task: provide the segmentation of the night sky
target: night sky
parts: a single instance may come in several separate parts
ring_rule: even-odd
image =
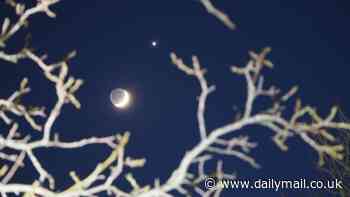
[[[228,13],[237,25],[237,30],[231,31],[210,14],[195,0],[129,1],[63,1],[52,7],[57,14],[57,19],[48,18],[42,14],[34,16],[30,21],[30,27],[20,33],[11,40],[15,47],[8,49],[14,51],[23,46],[24,34],[29,31],[32,35],[32,46],[40,53],[48,53],[48,61],[56,61],[75,48],[79,53],[70,63],[71,72],[74,76],[83,78],[86,82],[77,94],[82,104],[82,108],[79,112],[71,105],[65,107],[54,128],[60,135],[62,140],[76,140],[84,137],[112,135],[116,132],[131,131],[131,140],[127,148],[127,154],[134,157],[147,157],[147,162],[144,168],[134,170],[133,174],[141,184],[151,184],[158,176],[163,182],[170,176],[170,172],[176,168],[185,152],[194,146],[200,140],[196,119],[196,97],[200,92],[198,82],[177,69],[171,63],[169,54],[174,51],[190,65],[191,55],[197,55],[203,66],[208,69],[207,78],[210,84],[215,84],[217,89],[208,99],[206,116],[209,130],[234,120],[235,108],[242,110],[246,92],[244,77],[234,75],[229,71],[232,65],[245,65],[249,58],[248,50],[260,51],[263,47],[270,46],[273,52],[268,57],[275,65],[275,69],[265,72],[266,83],[275,85],[286,91],[296,83],[302,87],[298,94],[304,103],[319,107],[320,114],[326,114],[331,105],[339,103],[345,114],[350,114],[349,74],[350,70],[350,44],[349,39],[350,3],[346,0],[318,1],[304,1],[300,0],[288,1],[216,0],[214,5]],[[247,134],[260,145],[251,153],[263,167],[259,170],[253,169],[246,163],[234,158],[223,157],[226,171],[235,172],[241,178],[254,179],[258,178],[293,179],[303,178],[314,179],[322,176],[317,168],[317,153],[297,138],[288,141],[290,151],[282,153],[271,140],[274,132],[258,127],[248,127],[237,134]],[[57,184],[62,190],[72,182],[67,172],[74,169],[81,177],[91,171],[109,152],[101,146],[90,146],[82,150],[72,150],[40,149],[38,153],[44,166],[56,177]],[[23,100],[30,104],[42,104],[51,108],[55,101],[54,87],[43,78],[40,70],[27,59],[15,66],[1,60],[0,97],[7,97],[17,88],[20,80],[27,75],[33,92]],[[127,88],[133,96],[133,103],[128,109],[116,110],[110,102],[109,95],[114,88]],[[225,191],[224,196],[259,197],[282,197],[281,192],[263,191],[235,191]],[[29,167],[19,172],[15,180],[31,183],[33,170]],[[316,195],[316,191],[283,191],[288,196],[311,197]],[[1,3],[0,19],[11,10]],[[158,47],[151,47],[153,39],[159,42]]]

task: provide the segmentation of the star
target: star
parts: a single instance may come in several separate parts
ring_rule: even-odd
[[[151,44],[154,48],[155,47],[159,44],[155,41],[152,41]]]
[[[158,48],[159,46],[159,40],[155,39],[151,40],[149,42],[151,48]]]

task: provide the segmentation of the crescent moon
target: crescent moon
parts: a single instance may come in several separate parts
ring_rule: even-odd
[[[112,97],[112,94],[111,96],[111,100],[114,106],[117,108],[127,108],[125,107],[129,106],[131,100],[131,96],[130,96],[129,92],[128,92],[125,90],[121,90],[122,94],[123,94],[122,99],[118,102],[113,102],[114,101]]]

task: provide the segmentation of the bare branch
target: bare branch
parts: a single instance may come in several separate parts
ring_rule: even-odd
[[[228,15],[221,11],[216,8],[215,7],[211,2],[211,0],[200,0],[200,1],[206,9],[208,13],[212,14],[213,15],[219,19],[225,26],[232,30],[233,30],[237,27],[236,26],[231,20]]]

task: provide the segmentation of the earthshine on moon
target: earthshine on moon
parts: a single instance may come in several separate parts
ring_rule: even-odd
[[[112,91],[110,95],[110,99],[113,105],[117,108],[123,109],[124,108],[128,107],[130,105],[131,97],[130,93],[127,90],[118,88],[113,90]]]

